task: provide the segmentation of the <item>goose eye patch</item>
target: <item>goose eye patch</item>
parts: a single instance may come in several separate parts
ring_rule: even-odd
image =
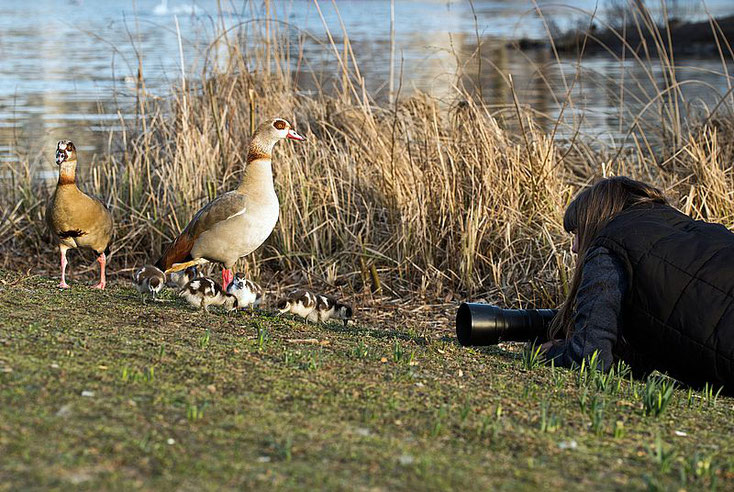
[[[276,120],[273,125],[276,129],[281,130],[285,129],[286,125],[286,122],[282,120]]]

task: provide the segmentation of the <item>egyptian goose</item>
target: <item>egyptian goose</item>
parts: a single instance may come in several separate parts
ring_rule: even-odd
[[[166,286],[173,288],[181,289],[188,283],[195,278],[199,276],[199,272],[197,266],[191,266],[182,271],[172,272],[165,277],[167,277]]]
[[[165,274],[159,269],[153,265],[145,265],[134,273],[133,278],[133,282],[136,288],[145,302],[145,294],[149,295],[155,300],[158,294],[162,289],[166,283]]]
[[[224,289],[230,284],[233,278],[232,268],[238,259],[251,253],[264,243],[275,227],[279,214],[279,201],[274,189],[271,158],[273,147],[278,141],[286,138],[301,141],[306,139],[294,131],[286,120],[278,118],[260,125],[255,132],[249,145],[246,165],[241,183],[237,189],[221,195],[198,211],[180,235],[166,249],[156,265],[167,273],[210,262],[223,264],[222,278]]]
[[[341,319],[346,327],[353,314],[352,307],[339,301],[331,296],[316,294],[306,291],[298,291],[277,303],[276,307],[280,313],[291,313],[306,319],[309,322],[325,322],[331,319]]]
[[[223,306],[228,312],[238,308],[238,302],[236,297],[223,291],[221,287],[216,282],[209,278],[205,277],[197,277],[188,283],[178,294],[185,299],[193,306],[202,309],[207,312],[210,305],[219,306]]]
[[[46,221],[57,242],[60,251],[61,275],[60,288],[70,288],[65,279],[65,272],[67,264],[66,253],[69,248],[86,247],[92,249],[97,255],[97,260],[100,265],[100,281],[93,288],[104,289],[106,285],[105,266],[113,229],[112,216],[101,201],[82,192],[76,185],[77,152],[73,143],[67,140],[62,140],[57,143],[56,156],[56,163],[59,167],[59,177],[55,191],[48,205],[46,213]]]
[[[245,278],[244,274],[237,273],[230,284],[226,289],[227,293],[234,295],[238,300],[238,307],[242,309],[250,307],[256,307],[261,304],[263,292],[261,288],[253,282]]]

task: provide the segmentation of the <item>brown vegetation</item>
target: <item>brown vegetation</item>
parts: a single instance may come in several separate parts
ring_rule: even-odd
[[[456,103],[448,107],[425,95],[401,98],[395,105],[377,104],[367,93],[346,37],[343,51],[331,45],[343,76],[339,88],[306,96],[295,87],[289,41],[268,30],[270,38],[252,41],[245,50],[241,42],[227,41],[229,57],[225,67],[205,71],[199,84],[181,83],[165,102],[149,99],[140,85],[137,123],[110,136],[120,150],[93,162],[79,173],[84,188],[106,199],[115,216],[116,238],[112,248],[111,271],[125,272],[155,258],[200,206],[218,194],[237,186],[253,124],[274,115],[288,118],[309,140],[302,145],[280,144],[274,155],[276,186],[281,202],[280,222],[266,246],[240,266],[261,282],[314,284],[346,295],[379,289],[391,297],[456,300],[470,295],[508,304],[553,305],[561,298],[573,260],[559,218],[576,188],[603,174],[627,174],[665,188],[682,209],[694,216],[734,225],[734,202],[731,195],[734,124],[725,117],[711,117],[691,129],[680,108],[674,76],[647,102],[657,134],[644,133],[642,119],[631,124],[627,139],[615,148],[588,145],[581,136],[562,142],[535,124],[537,116],[517,104],[496,115],[461,89],[457,90]],[[35,268],[52,268],[57,258],[48,243],[42,215],[48,192],[29,169],[13,168],[12,179],[0,180],[0,249],[3,267],[18,266],[21,257]],[[663,66],[674,75],[674,65]]]

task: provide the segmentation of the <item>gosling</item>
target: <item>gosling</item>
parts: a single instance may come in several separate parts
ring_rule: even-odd
[[[260,287],[253,282],[245,278],[245,276],[241,273],[237,273],[226,290],[229,294],[233,295],[237,298],[239,309],[260,307],[262,301],[263,291]]]
[[[147,295],[151,296],[153,300],[157,300],[157,295],[162,289],[165,284],[165,274],[159,269],[153,265],[148,264],[136,271],[133,276],[133,283],[140,294],[144,304]]]
[[[209,311],[209,306],[222,306],[228,312],[237,309],[238,302],[235,296],[223,291],[219,284],[207,277],[196,277],[188,283],[179,291],[179,295],[188,301],[192,306],[202,309],[208,313]]]
[[[196,266],[192,266],[180,271],[175,272],[171,272],[167,275],[167,279],[166,286],[173,288],[181,289],[187,284],[191,281],[199,276],[198,268]]]
[[[290,313],[305,318],[307,322],[315,323],[328,321],[332,319],[341,319],[346,327],[353,315],[353,311],[352,307],[339,301],[333,297],[325,295],[317,294],[307,291],[298,291],[285,298],[278,302],[276,307],[280,313]]]

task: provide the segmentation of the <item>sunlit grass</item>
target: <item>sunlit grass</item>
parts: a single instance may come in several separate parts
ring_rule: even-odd
[[[663,411],[656,417],[644,413],[647,381],[630,378],[616,368],[613,378],[586,366],[583,380],[577,371],[541,365],[526,369],[518,349],[465,349],[437,333],[416,335],[412,330],[374,325],[309,324],[270,315],[207,313],[189,309],[185,302],[140,304],[131,287],[112,286],[105,292],[60,293],[53,279],[0,271],[0,445],[0,481],[20,490],[38,485],[66,487],[83,478],[89,488],[173,488],[183,480],[195,488],[220,485],[266,488],[274,479],[319,488],[441,488],[564,487],[583,482],[600,487],[677,489],[728,488],[734,479],[734,452],[729,434],[731,397],[706,389],[673,388]],[[267,319],[267,342],[261,345],[258,335]],[[60,308],[74,316],[55,317]],[[156,330],[150,330],[150,319],[158,320]]]

